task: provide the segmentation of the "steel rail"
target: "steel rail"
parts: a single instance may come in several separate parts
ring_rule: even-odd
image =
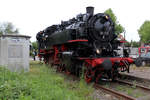
[[[140,85],[129,82],[121,80],[115,80],[119,83],[126,84],[131,86],[135,86],[142,89],[150,92],[150,88]]]
[[[138,77],[131,75],[121,73],[120,76],[121,74],[121,80],[123,78],[124,79],[125,78],[135,80],[139,81],[148,82],[150,83],[150,79],[149,79]]]
[[[96,84],[94,84],[94,87],[98,89],[102,89],[101,90],[113,95],[121,100],[136,100],[136,98],[134,98],[125,94],[123,94],[113,90],[113,89],[106,88],[100,85]]]

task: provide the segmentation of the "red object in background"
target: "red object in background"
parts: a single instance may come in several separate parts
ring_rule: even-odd
[[[145,53],[150,52],[150,46],[146,47],[142,46],[138,48],[138,53],[140,57],[142,53],[147,54]]]

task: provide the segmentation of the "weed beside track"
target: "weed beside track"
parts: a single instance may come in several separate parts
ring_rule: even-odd
[[[31,62],[30,65],[30,72],[20,72],[22,73],[11,72],[8,70],[4,68],[0,67],[0,99],[3,100],[92,100],[91,93],[92,95],[93,90],[92,86],[87,85],[84,81],[85,80],[80,80],[80,82],[73,81],[66,81],[66,79],[67,77],[61,74],[56,73],[55,69],[46,67],[45,65],[41,64],[38,62]]]

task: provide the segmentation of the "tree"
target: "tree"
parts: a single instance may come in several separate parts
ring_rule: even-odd
[[[38,47],[37,42],[32,42],[32,48],[37,51],[38,49]]]
[[[30,56],[34,57],[34,53],[36,52],[37,54],[38,48],[37,42],[31,42],[33,43],[29,42],[32,44],[30,48]]]
[[[140,37],[140,41],[144,43],[150,43],[150,20],[149,22],[148,20],[144,22],[141,26],[138,31],[138,33]]]
[[[121,32],[122,33],[125,31],[122,25],[118,23],[120,22],[117,21],[117,18],[113,12],[111,8],[110,8],[108,9],[104,12],[104,13],[108,14],[111,18],[114,23],[115,27],[115,32],[118,36]]]
[[[5,23],[0,23],[0,34],[18,34],[18,29],[14,27],[14,25],[12,23],[8,22],[3,22]]]
[[[125,44],[125,47],[140,47],[140,42],[136,41],[132,41],[131,39],[131,42],[128,42],[128,40]]]
[[[140,42],[130,40],[132,41],[130,43],[132,47],[139,47],[140,46]]]

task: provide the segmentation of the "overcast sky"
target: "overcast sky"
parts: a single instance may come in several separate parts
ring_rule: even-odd
[[[141,25],[142,25],[145,20],[150,20],[150,1],[148,0],[0,0],[0,22],[12,22],[19,30],[20,34],[32,36],[31,41],[35,41],[36,39],[35,37],[37,32],[44,29],[49,26],[54,24],[58,24],[63,20],[67,20],[76,16],[77,14],[81,13],[85,13],[85,7],[90,6],[96,7],[95,8],[95,13],[101,13],[108,9],[109,8],[111,8],[117,17],[118,20],[120,24],[124,27],[125,27],[126,33],[126,39],[129,41],[133,40],[138,41],[139,37],[137,31]]]

